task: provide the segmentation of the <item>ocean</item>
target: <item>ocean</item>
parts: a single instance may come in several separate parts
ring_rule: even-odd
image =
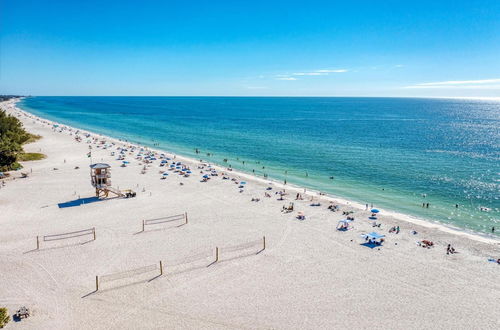
[[[19,103],[20,108],[39,116],[65,124],[187,156],[227,166],[260,176],[264,176],[375,206],[475,232],[490,233],[492,227],[500,224],[500,102],[479,100],[402,98],[244,97],[29,97]]]

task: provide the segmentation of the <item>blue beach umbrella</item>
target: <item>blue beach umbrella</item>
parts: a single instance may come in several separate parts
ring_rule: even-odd
[[[378,213],[381,212],[377,209],[371,209],[371,212],[374,213]]]
[[[209,178],[209,176],[207,175],[203,175],[203,178]]]
[[[240,183],[240,184],[245,185],[247,183],[243,181],[241,182]]]
[[[164,174],[163,172],[163,176],[168,176],[169,174],[165,172]]]
[[[129,164],[131,162],[127,161],[123,161],[123,164]]]

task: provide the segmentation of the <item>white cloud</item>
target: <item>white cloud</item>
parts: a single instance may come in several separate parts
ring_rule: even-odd
[[[348,70],[346,69],[319,69],[321,70],[317,70],[306,72],[296,72],[292,73],[282,74],[275,75],[275,79],[278,80],[297,80],[299,79],[294,77],[310,76],[326,76],[330,74],[331,73],[341,73],[348,72]]]
[[[294,73],[291,75],[298,76],[314,76],[327,75],[327,73],[319,72],[302,72],[298,73]]]
[[[426,86],[415,85],[411,86],[406,86],[402,88],[409,89],[473,89],[492,90],[500,90],[500,85],[436,85]]]
[[[452,81],[430,82],[426,83],[422,83],[404,87],[405,88],[449,88],[472,89],[497,89],[500,85],[494,85],[494,83],[500,83],[500,79],[486,79],[482,80],[472,80]]]
[[[297,78],[291,77],[278,77],[274,79],[279,80],[293,81],[298,79]]]
[[[486,79],[484,80],[472,80],[456,81],[452,81],[432,82],[426,83],[416,84],[416,86],[443,86],[456,85],[477,84],[485,84],[496,83],[500,82],[500,79]]]
[[[316,70],[316,72],[323,73],[341,73],[348,72],[348,70],[346,69],[324,69],[320,70]]]

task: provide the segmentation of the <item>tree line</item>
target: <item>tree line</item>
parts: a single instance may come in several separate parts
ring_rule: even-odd
[[[19,157],[23,152],[22,145],[26,143],[31,142],[39,138],[38,136],[31,134],[24,130],[21,122],[16,118],[8,114],[3,110],[0,113],[0,171],[7,171],[20,168],[21,167],[17,162]]]

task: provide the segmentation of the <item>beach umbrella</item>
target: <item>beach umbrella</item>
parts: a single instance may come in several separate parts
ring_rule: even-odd
[[[127,161],[123,161],[123,164],[129,164],[131,162]]]
[[[168,176],[169,174],[165,172],[164,174],[163,172],[163,176]]]
[[[381,212],[377,209],[371,209],[371,212],[374,213],[378,213]]]
[[[247,183],[243,181],[241,182],[240,183],[240,184],[245,185]]]
[[[191,174],[192,173],[189,169],[188,171],[185,172]]]
[[[207,175],[203,175],[203,178],[209,178],[209,176]]]

